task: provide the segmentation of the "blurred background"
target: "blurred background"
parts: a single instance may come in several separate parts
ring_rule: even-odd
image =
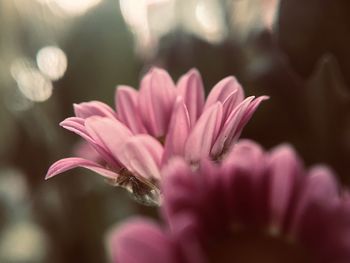
[[[226,0],[0,0],[0,262],[18,263],[23,262],[104,262],[108,260],[104,246],[104,232],[114,224],[134,214],[155,215],[155,208],[141,206],[132,200],[124,190],[108,185],[98,176],[83,170],[75,170],[45,182],[44,177],[49,165],[60,158],[70,156],[79,144],[78,137],[60,128],[58,123],[73,113],[72,104],[92,100],[101,100],[113,106],[115,85],[128,84],[137,88],[143,73],[153,65],[166,68],[175,79],[194,66],[200,70],[207,90],[226,75],[235,75],[244,87],[248,95],[268,94],[272,98],[263,104],[243,133],[243,137],[254,139],[269,148],[283,142],[291,143],[299,152],[307,165],[322,162],[332,167],[345,185],[350,183],[350,2],[346,0]]]

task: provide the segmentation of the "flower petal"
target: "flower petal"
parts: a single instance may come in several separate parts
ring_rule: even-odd
[[[233,108],[240,103],[241,103],[244,97],[244,93],[242,88],[234,76],[230,76],[223,79],[215,85],[209,94],[206,101],[204,108],[204,110],[208,109],[209,107],[217,102],[221,102],[222,103],[226,100],[228,96],[234,92],[236,93],[236,96],[235,101],[232,102],[232,108]]]
[[[288,145],[283,145],[278,147],[271,152],[269,170],[270,168],[270,182],[271,192],[270,197],[271,221],[273,227],[277,227],[277,229],[282,229],[287,217],[287,213],[290,208],[289,206],[295,193],[295,189],[301,177],[304,176],[303,172],[303,168],[301,162],[298,158],[293,148]]]
[[[76,117],[82,118],[85,119],[92,116],[96,116],[107,117],[116,118],[116,114],[112,108],[106,104],[98,101],[93,101],[89,102],[85,102],[78,104],[74,104],[74,110]]]
[[[184,156],[185,143],[187,139],[190,129],[190,120],[188,112],[182,98],[178,98],[174,106],[174,110],[172,116],[169,127],[169,131],[166,138],[164,148],[164,153],[162,163],[167,162],[170,157],[178,155]]]
[[[196,162],[203,158],[208,157],[221,125],[222,117],[222,105],[219,101],[203,113],[189,135],[185,148],[185,156],[188,161],[192,162]]]
[[[290,232],[294,233],[297,231],[298,225],[302,219],[302,217],[305,213],[305,209],[309,209],[310,205],[319,204],[325,205],[324,204],[332,202],[339,197],[339,188],[335,176],[329,168],[322,166],[317,166],[310,170],[309,175],[305,177],[304,186],[302,192],[293,216],[293,220]]]
[[[183,97],[184,102],[188,110],[191,126],[192,128],[202,112],[204,104],[205,98],[203,83],[199,72],[195,69],[191,69],[188,73],[181,77],[178,82],[177,87],[179,95]]]
[[[222,129],[221,129],[211,152],[211,156],[219,156],[230,149],[236,139],[237,139],[241,132],[239,125],[244,117],[249,105],[254,98],[253,96],[247,98],[237,106],[227,119],[223,125]]]
[[[171,78],[167,72],[158,68],[154,68],[144,77],[141,83],[140,93],[139,98],[139,107],[142,118],[143,123],[150,134],[158,138],[165,136],[167,131],[171,116],[172,111],[176,96],[176,91],[175,86]]]
[[[86,129],[90,136],[109,153],[113,156],[116,161],[119,161],[118,155],[123,145],[126,141],[132,134],[130,130],[123,124],[116,119],[107,118],[103,117],[94,117],[96,116],[86,119],[85,124]]]
[[[53,177],[58,174],[62,173],[68,170],[79,167],[85,168],[93,171],[103,176],[111,179],[115,179],[118,175],[118,174],[112,171],[107,169],[100,165],[92,161],[87,160],[82,158],[70,157],[72,158],[68,158],[62,159],[56,162],[52,165],[50,167],[44,179],[48,179]]]
[[[251,118],[252,116],[255,112],[262,101],[269,99],[269,97],[267,96],[260,96],[252,101],[249,105],[241,121],[238,126],[238,130],[242,130],[247,123]]]
[[[162,230],[159,226],[147,219],[137,219],[132,219],[122,225],[112,229],[108,235],[107,240],[111,256],[112,262],[125,263],[177,263],[175,251],[169,238]]]
[[[121,163],[131,172],[141,177],[146,178],[153,178],[160,179],[160,168],[161,160],[163,153],[163,148],[161,144],[151,136],[142,134],[131,137],[123,146],[120,150],[118,156]]]
[[[91,137],[86,130],[85,125],[85,121],[83,118],[75,117],[70,117],[68,118],[67,118],[60,123],[60,126],[66,129],[75,133],[80,136],[84,139],[92,143],[96,143],[95,142]]]
[[[61,122],[60,125],[61,126],[68,130],[73,132],[77,134],[87,141],[101,156],[110,166],[116,168],[120,166],[118,164],[112,155],[110,153],[104,146],[104,145],[94,140],[87,131],[85,125],[85,120],[81,118],[75,117],[70,117]]]
[[[138,104],[138,95],[139,95],[137,91],[131,87],[127,86],[118,86],[116,90],[116,96],[115,100],[118,117],[118,119],[131,129],[130,130],[136,134],[139,133],[145,133],[145,129],[142,123],[139,115]]]

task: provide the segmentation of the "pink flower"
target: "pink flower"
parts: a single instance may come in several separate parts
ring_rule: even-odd
[[[235,147],[229,157],[220,165],[204,160],[195,171],[180,159],[173,159],[163,171],[163,178],[162,186],[164,202],[161,208],[165,219],[165,225],[161,226],[144,219],[131,220],[111,232],[108,239],[113,262],[126,263],[156,263],[160,262],[175,263],[234,262],[303,262],[336,263],[350,262],[350,205],[348,193],[341,193],[333,174],[327,167],[316,166],[306,171],[293,149],[287,145],[280,146],[269,152],[264,152],[259,145],[249,141],[241,141]]]
[[[160,168],[171,158],[175,156],[182,156],[190,163],[197,163],[201,158],[222,159],[237,140],[243,128],[257,108],[261,101],[266,100],[266,96],[256,98],[252,97],[244,98],[244,93],[241,87],[234,77],[228,77],[220,81],[212,90],[205,102],[203,85],[199,72],[194,69],[182,76],[176,86],[167,72],[161,69],[155,68],[149,71],[142,80],[139,92],[129,86],[119,86],[116,91],[116,112],[103,102],[94,101],[74,105],[75,117],[66,118],[60,125],[84,138],[94,150],[99,154],[100,158],[95,157],[91,160],[75,157],[59,160],[50,167],[45,178],[50,178],[67,170],[77,167],[83,167],[94,171],[104,176],[117,185],[123,186],[135,193],[136,197],[146,197],[148,202],[159,195]]]

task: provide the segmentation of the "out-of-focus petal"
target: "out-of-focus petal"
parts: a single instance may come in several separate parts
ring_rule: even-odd
[[[161,144],[151,136],[141,134],[143,135],[137,135],[132,137],[123,145],[118,154],[118,157],[121,162],[128,170],[136,175],[140,176],[147,179],[160,179],[160,168],[161,160],[163,153],[163,148]]]
[[[223,79],[215,85],[209,94],[207,98],[206,102],[204,106],[204,110],[208,109],[209,107],[217,102],[225,103],[224,102],[228,96],[232,94],[234,91],[236,94],[235,99],[232,103],[231,107],[233,108],[240,103],[241,103],[244,97],[244,93],[242,88],[235,78],[232,76],[230,76]]]
[[[237,143],[230,153],[224,158],[222,165],[225,169],[231,169],[232,166],[238,167],[242,170],[248,171],[252,174],[259,174],[265,167],[265,156],[262,147],[258,144],[253,141],[245,139],[241,139]]]
[[[188,110],[191,126],[192,128],[199,117],[202,112],[204,104],[205,98],[204,89],[202,79],[199,72],[195,69],[191,69],[191,70],[179,79],[177,86],[179,95],[183,97],[184,102]]]
[[[174,106],[174,110],[172,116],[169,127],[169,130],[165,142],[163,159],[162,163],[164,163],[171,157],[179,155],[184,156],[185,143],[187,139],[190,129],[190,121],[188,112],[182,98],[178,98]]]
[[[154,68],[142,79],[139,97],[139,108],[143,123],[150,134],[158,138],[166,135],[171,116],[172,111],[176,96],[176,92],[175,85],[167,72],[161,69]]]
[[[116,90],[116,96],[115,100],[118,117],[118,119],[131,129],[130,130],[136,134],[141,133],[145,133],[145,129],[141,121],[138,108],[138,95],[139,95],[137,91],[131,87],[127,86],[118,86]]]
[[[98,101],[93,101],[89,102],[85,102],[72,105],[74,106],[74,110],[76,117],[82,118],[85,119],[92,116],[96,116],[107,117],[116,118],[116,115],[112,108],[106,104]]]
[[[111,230],[107,237],[111,258],[113,263],[179,263],[176,259],[176,255],[169,237],[162,231],[159,226],[147,219],[132,219],[122,225],[118,226]]]
[[[209,157],[210,152],[213,144],[216,138],[221,125],[222,117],[222,105],[219,101],[205,111],[201,116],[196,124],[191,131],[185,146],[185,156],[188,161],[192,162],[196,162],[203,158]]]
[[[96,163],[82,158],[70,157],[72,158],[68,158],[62,159],[58,161],[51,165],[46,175],[45,179],[48,179],[53,177],[58,174],[62,173],[68,170],[79,167],[85,168],[93,171],[103,176],[111,179],[115,179],[118,175],[118,174],[112,171],[107,169]]]
[[[285,221],[289,207],[290,202],[292,202],[293,195],[299,180],[303,175],[303,166],[292,147],[288,145],[281,145],[271,152],[269,168],[270,178],[270,198],[269,200],[271,212],[271,221],[272,227],[276,227],[278,229],[283,228],[283,224]]]
[[[293,233],[297,231],[298,225],[306,209],[308,209],[311,205],[331,203],[335,201],[335,199],[339,198],[339,189],[338,184],[334,175],[332,171],[328,168],[324,166],[316,166],[310,170],[309,175],[305,179],[305,183],[303,187],[300,199],[298,200],[298,204],[294,212],[292,225],[290,231]]]

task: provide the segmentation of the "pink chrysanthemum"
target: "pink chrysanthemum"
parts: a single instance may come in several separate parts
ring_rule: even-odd
[[[195,263],[226,262],[249,263],[259,262],[264,263],[296,262],[319,263],[341,263],[350,262],[350,205],[348,194],[341,194],[333,174],[327,167],[317,166],[306,171],[292,148],[287,145],[280,146],[270,152],[265,152],[257,145],[249,141],[240,141],[234,148],[232,154],[219,166],[211,162],[203,161],[195,171],[180,159],[172,160],[164,171],[163,189],[164,199],[162,211],[167,224],[163,227],[144,219],[132,220],[111,232],[108,238],[113,262],[124,263]]]
[[[161,69],[154,68],[148,72],[142,80],[139,92],[128,86],[119,86],[116,90],[116,112],[103,102],[94,101],[74,105],[75,117],[68,118],[61,123],[63,127],[80,135],[100,155],[92,160],[74,157],[60,160],[52,165],[45,178],[50,178],[67,170],[77,167],[83,167],[94,171],[111,180],[114,184],[126,187],[140,197],[144,196],[146,201],[151,201],[159,195],[160,168],[173,156],[182,156],[190,163],[196,163],[202,158],[221,159],[237,140],[243,128],[257,108],[260,103],[266,96],[256,98],[252,97],[244,98],[244,93],[241,87],[234,77],[228,77],[220,81],[212,90],[205,101],[203,84],[200,75],[197,70],[192,69],[180,79],[176,86],[167,72]],[[102,159],[104,162],[95,162]]]

